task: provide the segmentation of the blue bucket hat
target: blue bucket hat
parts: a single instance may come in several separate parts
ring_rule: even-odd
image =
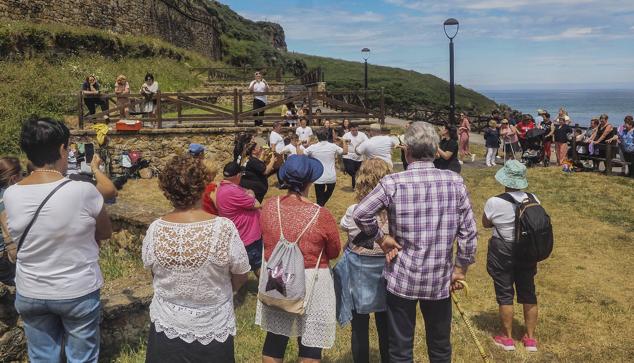
[[[320,161],[314,158],[303,155],[291,155],[282,166],[279,171],[280,179],[293,188],[293,189],[298,190],[306,184],[314,182],[321,177],[324,171],[324,168]]]
[[[528,187],[528,182],[526,176],[527,169],[525,165],[516,160],[508,160],[505,164],[495,175],[495,179],[501,184],[506,187],[513,189],[524,189]]]
[[[205,152],[205,148],[203,145],[196,143],[191,143],[189,146],[188,150],[191,155],[195,156],[199,155],[204,152]]]

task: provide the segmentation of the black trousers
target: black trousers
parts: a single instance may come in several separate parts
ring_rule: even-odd
[[[370,363],[369,352],[369,314],[359,314],[355,311],[353,311],[353,317],[351,323],[352,327],[351,344],[351,349],[354,363]],[[386,312],[377,312],[375,315],[375,321],[378,334],[381,363],[389,363],[389,352],[387,314]]]
[[[405,151],[403,150],[401,150],[401,159],[403,167],[403,170],[407,170],[408,166],[408,163],[405,156]]]
[[[235,362],[234,353],[234,337],[230,335],[225,342],[221,343],[217,341],[213,341],[206,346],[197,341],[190,343],[186,342],[180,338],[170,339],[162,332],[157,332],[153,322],[150,328],[145,363],[158,363],[169,362],[174,363],[207,362],[212,361],[217,362],[230,363]]]
[[[267,333],[263,347],[262,355],[278,359],[283,359],[289,339],[289,337],[268,332]],[[322,349],[314,347],[307,347],[302,344],[301,336],[297,340],[299,348],[298,356],[301,358],[306,358],[318,360],[321,360],[322,356]]]
[[[352,182],[352,188],[354,189],[356,185],[356,175],[362,163],[361,161],[357,161],[349,159],[343,158],[342,161],[343,159],[344,168],[346,173],[351,176]]]
[[[262,107],[266,106],[266,104],[264,101],[257,99],[254,98],[253,103],[253,109],[261,108]],[[263,124],[263,120],[258,120],[257,118],[254,122],[255,127],[256,126],[262,126]],[[259,111],[261,112],[256,112],[255,111],[254,116],[262,116],[264,115],[264,111]]]
[[[330,183],[332,184],[314,184],[315,191],[316,195],[317,204],[323,207],[325,205],[332,195],[335,189],[335,183]]]
[[[96,97],[91,97],[87,98],[84,98],[84,100],[85,104],[88,109],[90,115],[92,115],[96,113],[96,107],[100,105],[101,112],[106,111],[109,109],[108,104],[108,100]]]
[[[430,363],[451,363],[452,353],[450,338],[452,315],[451,298],[436,301],[428,300],[411,300],[399,297],[387,291],[387,315],[389,330],[389,354],[391,363],[414,362],[413,351],[414,338],[416,319],[416,307],[418,303],[425,322],[426,340]]]

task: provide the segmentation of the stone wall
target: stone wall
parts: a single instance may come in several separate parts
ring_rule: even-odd
[[[248,131],[253,132],[253,128],[232,127],[216,128],[183,128],[155,129],[143,129],[138,132],[121,132],[111,131],[108,135],[107,148],[111,156],[112,174],[119,174],[123,171],[120,164],[120,156],[123,151],[140,150],[143,158],[150,161],[152,166],[160,169],[175,155],[187,152],[187,148],[190,143],[200,143],[206,147],[206,156],[216,161],[220,167],[233,159],[233,148],[235,135],[240,132]],[[72,130],[71,142],[96,143],[94,130]]]
[[[0,0],[0,18],[37,22],[44,22],[86,26],[98,28],[123,34],[146,35],[158,37],[179,46],[197,51],[215,59],[219,59],[221,55],[220,35],[217,29],[217,20],[205,9],[194,1],[154,0],[62,0],[55,1],[44,0]]]

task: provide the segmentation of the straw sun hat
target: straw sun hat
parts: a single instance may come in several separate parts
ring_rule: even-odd
[[[526,176],[527,169],[525,165],[516,160],[508,160],[503,167],[495,174],[495,178],[498,182],[504,186],[512,189],[516,189],[520,190],[528,187],[528,182]]]

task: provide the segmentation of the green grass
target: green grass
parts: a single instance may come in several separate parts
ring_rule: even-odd
[[[112,244],[106,244],[100,248],[100,266],[105,280],[113,280],[125,277],[133,276],[132,272],[136,271],[143,268],[142,263],[139,257],[123,249],[121,249]]]
[[[498,331],[497,310],[492,283],[485,269],[487,244],[491,231],[482,228],[480,221],[485,201],[491,196],[501,193],[503,189],[493,178],[496,169],[477,169],[464,167],[463,172],[479,229],[478,250],[475,265],[471,266],[467,276],[471,289],[469,296],[460,293],[459,298],[462,306],[467,312],[478,337],[495,362],[631,362],[634,352],[631,342],[634,330],[628,319],[634,311],[628,271],[631,267],[634,244],[631,229],[634,222],[634,181],[620,177],[608,177],[594,173],[563,174],[557,167],[529,169],[529,191],[536,193],[551,216],[555,230],[555,248],[551,257],[539,265],[536,281],[540,312],[537,336],[540,342],[540,353],[528,354],[520,346],[515,353],[503,353],[493,345],[490,336]],[[257,283],[251,275],[248,285],[249,294],[244,304],[236,309],[238,327],[235,348],[237,362],[258,362],[265,334],[254,323]],[[454,312],[452,327],[453,356],[454,362],[480,362],[477,350],[458,314]],[[324,352],[324,362],[350,362],[350,327],[338,328],[335,346]],[[327,206],[337,220],[354,200],[349,190],[349,178],[341,175],[335,193]],[[427,361],[422,318],[418,315],[415,345],[415,361]],[[117,361],[123,363],[144,362],[144,347],[123,350]],[[521,338],[523,324],[520,306],[516,308],[514,335],[516,339]],[[378,347],[373,323],[370,323],[372,362],[378,361]],[[295,342],[290,342],[286,357],[288,362],[296,362],[297,347]],[[158,193],[145,186],[146,198]],[[277,189],[271,189],[269,196],[281,194]]]

